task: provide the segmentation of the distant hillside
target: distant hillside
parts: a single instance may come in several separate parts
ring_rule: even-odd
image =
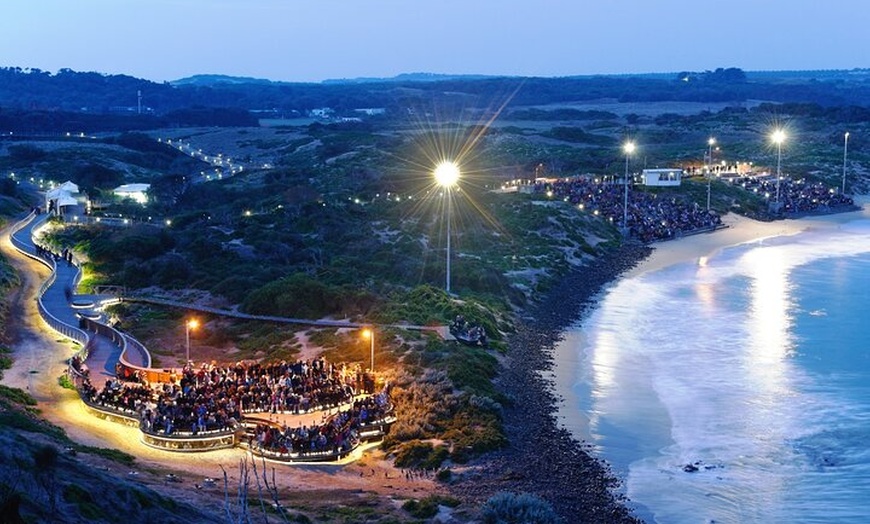
[[[361,77],[349,79],[327,79],[321,83],[325,85],[334,84],[377,83],[398,82],[418,82],[461,81],[478,80],[496,78],[501,78],[495,76],[466,74],[462,75],[442,74],[418,72],[416,73],[405,73],[392,77]]]
[[[204,86],[227,85],[265,85],[280,84],[285,82],[276,82],[266,79],[262,79],[250,77],[239,77],[216,74],[200,74],[176,80],[170,82],[170,85],[177,86]]]
[[[28,129],[79,133],[107,127],[91,123],[84,114],[102,118],[107,114],[126,120],[108,125],[112,129],[150,129],[164,125],[247,125],[241,114],[251,111],[268,112],[280,115],[305,114],[327,107],[334,117],[360,117],[360,108],[382,108],[383,118],[431,113],[438,106],[440,119],[460,119],[506,102],[511,108],[565,104],[607,98],[621,103],[674,101],[678,102],[744,104],[747,100],[763,100],[779,103],[809,103],[827,107],[870,106],[869,70],[747,73],[738,68],[719,68],[711,71],[553,78],[492,77],[477,75],[405,74],[389,79],[366,78],[327,81],[322,83],[290,83],[213,74],[196,76],[162,84],[123,75],[108,75],[64,69],[55,74],[36,69],[0,68],[0,132]],[[84,116],[80,118],[56,118],[59,113]],[[146,121],[173,115],[170,122]],[[67,125],[53,125],[58,119]]]

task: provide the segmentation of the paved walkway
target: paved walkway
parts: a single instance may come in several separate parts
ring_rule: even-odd
[[[79,267],[58,259],[54,263],[55,269],[55,279],[44,291],[41,297],[41,301],[44,311],[72,330],[79,330],[80,315],[96,318],[100,315],[93,307],[106,297],[74,293],[79,273]],[[121,352],[121,346],[108,337],[94,332],[81,330],[87,335],[89,352],[85,363],[91,371],[92,380],[97,386],[101,385],[104,380],[115,376],[115,367],[119,360]],[[34,232],[40,228],[49,217],[45,213],[35,217],[23,228],[11,234],[14,246],[45,265],[52,265],[51,261],[37,255],[37,248],[33,238]],[[125,357],[131,364],[144,365],[138,352],[129,352]],[[81,343],[76,337],[70,337]]]

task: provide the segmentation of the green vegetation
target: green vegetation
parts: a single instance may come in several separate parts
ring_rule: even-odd
[[[84,488],[73,484],[68,484],[64,486],[62,495],[64,500],[69,503],[75,504],[83,517],[95,520],[100,519],[103,515],[92,494]]]
[[[453,479],[453,475],[452,470],[444,468],[446,469],[439,469],[436,475],[436,480],[443,483],[449,483]]]
[[[503,492],[495,495],[486,502],[482,509],[482,523],[487,524],[510,524],[514,523],[535,524],[556,524],[561,522],[551,505],[545,501],[533,495],[525,493],[519,494]]]
[[[438,514],[439,506],[455,507],[459,505],[459,501],[450,497],[445,497],[437,495],[431,495],[422,499],[410,499],[403,503],[402,508],[409,513],[412,517],[422,519],[428,519],[433,517]]]
[[[63,440],[67,438],[65,433],[62,428],[51,424],[24,411],[13,409],[8,409],[0,413],[0,426],[3,426],[32,433],[39,433],[48,435],[57,439]]]
[[[7,322],[8,312],[8,298],[12,289],[18,285],[19,281],[17,275],[6,259],[0,254],[0,296],[5,297],[0,303],[0,327],[5,326]],[[2,379],[4,370],[11,368],[13,362],[11,349],[3,343],[7,341],[8,333],[4,328],[2,335],[0,333],[0,379]],[[0,199],[0,202],[5,202],[5,199]]]
[[[109,448],[105,448],[75,444],[73,447],[76,451],[102,457],[126,466],[133,466],[136,461],[136,457],[120,450]]]
[[[417,440],[413,440],[403,444],[396,454],[394,462],[396,466],[401,468],[430,469],[436,469],[440,467],[444,460],[448,459],[449,451],[446,446],[434,446],[430,443]]]
[[[3,370],[11,368],[13,361],[11,357],[11,350],[4,346],[0,345],[0,380],[3,376]]]
[[[58,378],[58,384],[63,388],[72,390],[76,391],[76,387],[70,376],[66,373],[62,373]]]
[[[18,388],[14,388],[1,384],[0,385],[0,403],[7,406],[11,403],[28,406],[34,406],[38,403],[31,395]]]

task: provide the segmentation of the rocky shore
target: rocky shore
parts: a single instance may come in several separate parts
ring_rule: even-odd
[[[459,497],[481,502],[500,491],[532,493],[550,502],[566,523],[637,523],[642,522],[628,508],[624,499],[615,492],[620,482],[605,463],[589,454],[583,444],[558,425],[555,414],[558,400],[552,392],[552,385],[544,375],[553,367],[553,349],[564,329],[577,320],[592,303],[603,287],[634,267],[652,252],[650,247],[629,244],[570,273],[528,312],[528,317],[521,321],[509,342],[510,348],[507,362],[498,381],[499,388],[514,402],[505,409],[504,417],[509,446],[475,461],[475,473],[463,476],[452,488]]]

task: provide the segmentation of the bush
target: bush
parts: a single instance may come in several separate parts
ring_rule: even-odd
[[[0,346],[0,380],[3,376],[3,370],[12,368],[13,361],[10,355],[12,350],[4,346]]]
[[[90,492],[75,484],[69,484],[64,487],[62,496],[65,501],[76,504],[85,503],[93,503],[94,499]]]
[[[54,446],[46,444],[39,447],[31,453],[32,454],[36,471],[44,473],[44,472],[52,470],[57,466],[59,454],[58,449]]]
[[[70,377],[67,373],[64,373],[58,377],[58,382],[61,387],[65,389],[76,390],[75,385]]]
[[[488,499],[482,509],[482,523],[487,524],[556,524],[561,522],[550,504],[536,496],[526,493],[517,494],[505,492],[501,492]]]
[[[296,318],[320,318],[337,312],[339,303],[337,290],[300,272],[291,276],[268,284],[251,292],[243,303],[243,310],[247,313],[253,314],[282,316]]]
[[[87,453],[105,458],[126,466],[131,466],[135,464],[135,456],[119,450],[111,448],[105,448],[82,445],[76,445],[75,449],[80,452]]]
[[[33,406],[37,405],[37,401],[32,396],[20,389],[10,387],[0,384],[0,397],[22,405]]]
[[[459,505],[459,501],[454,498],[432,495],[419,500],[411,499],[402,504],[402,508],[415,518],[426,519],[434,517],[438,512],[439,506],[443,505],[450,507],[455,507]]]
[[[431,443],[414,440],[403,445],[396,455],[395,466],[402,468],[411,468],[434,469],[439,467],[449,454],[448,449],[444,446],[433,447]]]

